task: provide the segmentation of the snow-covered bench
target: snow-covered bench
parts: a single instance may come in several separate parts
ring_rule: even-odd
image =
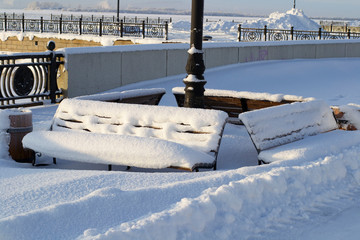
[[[53,119],[51,127],[48,131],[39,131],[31,132],[23,138],[23,146],[41,154],[58,158],[91,163],[107,164],[111,170],[111,165],[119,165],[157,169],[170,167],[193,171],[199,168],[216,168],[216,161],[223,130],[227,116],[225,112],[213,110],[181,108],[175,107],[114,103],[86,100],[66,99],[61,102]]]
[[[238,118],[238,116],[240,113],[263,108],[280,105],[293,102],[299,102],[313,100],[312,98],[304,98],[300,96],[279,94],[264,93],[258,92],[236,91],[228,90],[206,89],[204,93],[204,107],[207,109],[215,109],[224,111],[228,113],[230,122],[237,124],[241,123]],[[176,99],[178,106],[182,107],[184,103],[184,87],[174,87],[172,91]]]
[[[77,97],[75,99],[86,100],[90,100],[110,102],[127,103],[141,104],[152,105],[158,105],[162,97],[166,92],[166,90],[162,88],[150,88],[146,89],[139,89],[129,90],[117,92],[113,92],[98,94],[88,95]]]
[[[360,143],[360,136],[359,131],[349,131],[339,130],[331,109],[324,101],[308,101],[310,102],[295,103],[289,104],[257,110],[240,114],[239,117],[244,124],[259,154],[258,155],[259,164],[266,163],[270,163],[281,160],[317,159],[322,156],[336,153],[345,147]]]

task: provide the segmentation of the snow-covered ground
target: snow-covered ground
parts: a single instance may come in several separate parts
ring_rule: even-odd
[[[125,167],[115,166],[111,172],[106,171],[107,165],[77,163],[58,158],[58,165],[34,167],[30,164],[16,163],[8,157],[0,157],[0,240],[25,239],[170,239],[296,239],[300,240],[317,239],[358,239],[360,217],[360,146],[351,144],[331,155],[313,156],[301,161],[283,161],[257,167],[257,153],[244,127],[226,124],[218,159],[218,170],[193,173],[170,170],[155,171],[138,169],[125,171]],[[332,105],[360,104],[359,87],[360,57],[349,59],[335,59],[268,61],[239,64],[210,69],[205,72],[206,88],[288,94],[321,99]],[[167,92],[159,105],[176,106],[175,99],[171,92],[172,87],[184,86],[183,75],[169,77],[125,86],[116,90],[125,90],[141,88],[165,88]],[[57,106],[32,107],[34,131],[46,128],[50,123]],[[51,163],[52,159],[45,156],[38,160],[43,163]],[[178,39],[186,39],[185,33]],[[231,37],[222,34],[223,39]],[[210,31],[216,33],[216,27]],[[1,149],[1,155],[7,154]]]
[[[257,154],[243,126],[227,124],[219,152],[218,170],[193,173],[166,170],[162,171],[143,171],[139,169],[124,171],[125,167],[117,167],[109,173],[104,165],[83,164],[59,159],[57,165],[39,167],[18,163],[6,158],[0,159],[0,227],[1,239],[211,239],[357,239],[359,232],[358,223],[360,196],[360,147],[350,145],[333,155],[293,162],[287,161],[257,167]],[[330,105],[340,105],[351,103],[360,103],[359,87],[360,58],[348,59],[297,60],[285,61],[275,61],[240,64],[207,70],[205,74],[206,87],[211,88],[293,94],[325,100]],[[159,105],[176,105],[171,89],[176,86],[182,86],[183,75],[170,77],[126,86],[119,90],[154,87],[163,87],[168,91]],[[49,124],[57,106],[32,108],[35,131],[41,129]],[[51,158],[44,157],[39,161],[51,163]]]

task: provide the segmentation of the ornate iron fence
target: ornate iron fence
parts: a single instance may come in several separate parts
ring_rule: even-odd
[[[320,28],[316,31],[294,30],[293,26],[290,30],[278,29],[268,29],[266,25],[263,29],[257,28],[243,28],[239,24],[238,31],[238,41],[252,42],[255,41],[276,41],[299,40],[316,40],[339,39],[360,39],[360,33],[355,32],[351,32],[350,29],[346,32],[330,32],[324,31]]]
[[[55,44],[52,40],[48,44],[48,49],[51,51],[40,53],[22,54],[4,55],[0,55],[0,108],[17,107],[19,106],[41,104],[46,99],[50,99],[52,103],[56,103],[61,94],[61,90],[57,87],[57,73],[60,65],[64,63],[62,54],[54,52]]]
[[[101,15],[103,16],[98,16],[90,15],[92,16],[76,15],[62,15],[64,14],[59,15],[55,15],[51,14],[50,19],[53,20],[61,20],[59,19],[70,21],[77,21],[81,19],[85,21],[99,22],[101,20],[104,22],[117,22],[117,17],[115,16],[107,16]],[[134,17],[124,16],[122,19],[124,23],[141,23],[144,21],[146,22],[144,23],[159,24],[171,23],[173,18],[159,18],[161,17],[155,18],[150,18],[148,17],[144,18],[140,18],[136,16]]]
[[[147,23],[144,19],[142,22],[126,23],[122,20],[118,22],[110,21],[103,21],[100,17],[99,21],[86,21],[81,18],[77,20],[66,20],[62,19],[44,20],[42,16],[40,19],[25,19],[23,15],[21,19],[8,18],[6,15],[2,19],[0,16],[0,31],[37,32],[67,34],[87,34],[100,36],[104,35],[121,36],[119,37],[127,36],[147,38],[163,38],[168,39],[168,23]]]

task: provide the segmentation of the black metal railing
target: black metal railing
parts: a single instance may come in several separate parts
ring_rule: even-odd
[[[97,21],[88,21],[81,18],[77,20],[63,20],[62,18],[50,20],[46,20],[42,17],[39,19],[25,19],[24,15],[22,15],[21,19],[17,18],[8,18],[5,14],[4,18],[0,16],[0,31],[35,32],[44,33],[75,34],[83,35],[84,34],[101,36],[105,35],[118,36],[122,37],[127,36],[147,38],[163,38],[168,39],[168,23],[148,23],[144,20],[140,22],[129,23],[122,20],[118,22],[108,21],[103,21],[101,18]]]
[[[51,99],[51,103],[56,103],[58,98],[61,96],[61,91],[58,87],[57,82],[57,74],[60,65],[64,64],[63,58],[64,58],[63,54],[54,52],[55,44],[52,40],[48,44],[48,48],[50,51],[39,53],[27,53],[8,55],[0,55],[0,108],[14,107],[24,105],[32,105],[36,103],[41,103],[47,99]]]
[[[117,22],[117,17],[115,16],[107,16],[101,15],[103,16],[87,15],[89,16],[81,15],[62,15],[64,14],[57,15],[51,14],[50,17],[51,20],[57,20],[61,19],[71,21],[77,21],[81,19],[85,21],[98,22],[102,19],[102,22]],[[135,17],[125,16],[123,18],[118,20],[123,20],[124,23],[141,23],[144,21],[148,24],[161,24],[170,23],[172,22],[172,18],[162,18],[158,17],[158,18],[141,17],[133,16]]]
[[[350,29],[346,32],[331,32],[323,31],[320,27],[318,31],[295,30],[292,26],[290,30],[276,29],[268,29],[266,25],[264,28],[242,28],[240,23],[238,27],[238,41],[250,42],[257,41],[276,41],[299,40],[316,40],[339,39],[360,39],[360,33],[356,32],[351,32]]]

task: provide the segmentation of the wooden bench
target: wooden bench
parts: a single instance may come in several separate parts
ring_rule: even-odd
[[[160,169],[169,167],[193,171],[199,168],[216,168],[216,162],[220,143],[224,126],[227,116],[225,112],[213,110],[131,104],[114,103],[86,100],[66,99],[61,102],[53,119],[51,127],[48,131],[37,131],[27,134],[22,141],[24,147],[47,156],[75,161],[107,164],[111,170],[111,165],[120,165],[132,167]]]
[[[98,94],[88,95],[77,97],[75,99],[86,100],[90,100],[110,102],[127,103],[141,104],[152,105],[158,105],[162,97],[166,92],[166,90],[162,88],[151,88],[147,89],[138,89],[122,91],[118,92],[114,92]]]
[[[206,89],[204,93],[204,109],[212,109],[221,110],[227,112],[229,116],[229,121],[235,124],[241,124],[238,118],[238,116],[240,113],[263,108],[285,104],[287,103],[298,102],[313,100],[312,98],[304,98],[300,96],[288,95],[280,94],[260,93],[256,92],[236,91],[226,90]],[[174,87],[172,91],[176,99],[178,106],[183,107],[184,103],[185,92],[183,87]]]
[[[239,117],[244,124],[258,152],[258,164],[270,163],[282,160],[295,160],[320,157],[326,154],[334,154],[342,148],[352,144],[360,143],[360,135],[358,131],[349,131],[339,130],[331,108],[324,101],[311,101],[307,102],[287,104],[279,106],[267,108],[240,114]]]

